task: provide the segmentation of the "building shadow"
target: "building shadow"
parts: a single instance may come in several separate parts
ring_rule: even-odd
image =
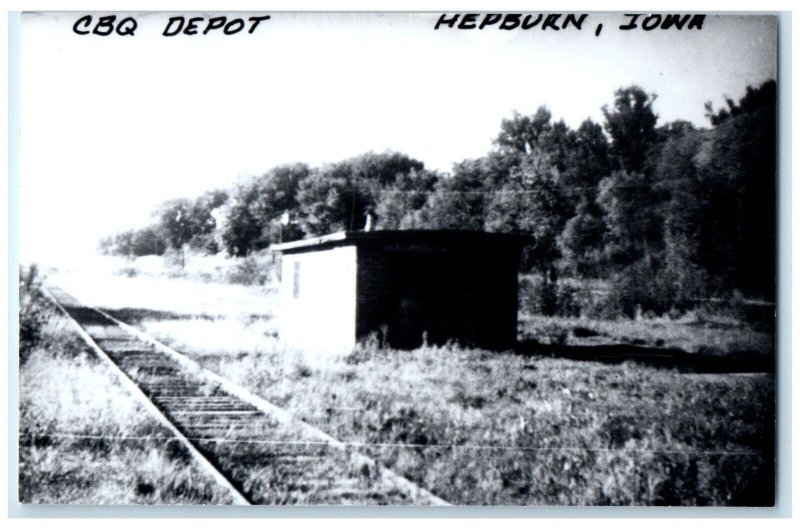
[[[514,351],[525,356],[540,356],[562,358],[573,360],[599,362],[609,364],[620,364],[624,362],[632,362],[657,368],[676,369],[681,372],[694,373],[775,373],[775,355],[756,352],[738,352],[721,355],[715,355],[704,353],[691,353],[675,348],[659,348],[624,344],[602,345],[569,345],[543,344],[533,340],[526,340],[518,343]]]

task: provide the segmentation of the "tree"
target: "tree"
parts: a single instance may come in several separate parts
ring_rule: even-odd
[[[541,135],[550,128],[551,112],[545,107],[541,105],[533,116],[525,116],[515,111],[510,119],[502,119],[500,132],[495,140],[495,144],[501,151],[519,154],[528,154],[534,151]]]
[[[217,229],[222,245],[228,254],[232,256],[245,256],[263,245],[263,236],[264,222],[254,214],[252,204],[257,200],[258,190],[256,186],[245,184],[240,184],[233,191],[227,203],[221,210],[220,220]]]
[[[343,230],[360,230],[365,226],[367,211],[374,211],[382,189],[396,181],[399,176],[424,169],[422,162],[413,159],[404,154],[391,152],[378,154],[368,153],[340,162],[326,165],[314,171],[301,183],[298,195],[300,222],[304,232],[309,235],[318,235]]]
[[[584,277],[601,277],[605,267],[605,245],[607,229],[602,209],[593,198],[582,198],[576,207],[575,214],[564,224],[564,229],[559,238],[559,245],[563,258],[564,267],[569,272]]]
[[[537,169],[549,173],[554,182],[562,184],[565,176],[572,170],[573,156],[575,151],[576,133],[567,126],[562,119],[553,124],[539,136],[538,140],[533,150],[525,159],[528,164],[535,162]]]
[[[699,182],[703,198],[699,224],[700,244],[700,259],[713,281],[713,286],[720,290],[740,289],[747,294],[774,300],[775,284],[776,200],[776,158],[777,146],[776,85],[774,81],[768,81],[757,87],[750,87],[738,104],[729,101],[729,108],[710,117],[714,126],[700,150]]]
[[[559,240],[564,266],[567,271],[580,276],[599,277],[604,269],[604,243],[606,235],[606,227],[603,210],[597,202],[599,182],[610,174],[611,169],[609,153],[609,145],[601,126],[587,118],[572,135],[570,149],[565,155],[564,169],[559,179],[564,195],[574,208],[572,217],[566,222]]]
[[[699,260],[700,215],[702,206],[702,190],[698,178],[697,159],[703,140],[703,134],[687,122],[675,122],[662,128],[660,132],[664,138],[654,163],[656,185],[666,198],[661,205],[663,217],[663,242],[664,248],[663,265],[660,273],[664,282],[669,286],[665,289],[669,295],[670,307],[684,310],[695,304],[697,299],[705,296],[707,276]]]
[[[163,235],[164,239],[169,247],[177,252],[181,268],[185,265],[185,248],[192,239],[194,225],[191,214],[192,206],[191,202],[186,199],[176,199],[162,204],[157,211],[158,223]]]
[[[128,230],[128,231],[119,233],[101,238],[98,245],[98,251],[103,255],[130,255],[130,252],[121,252],[119,248],[119,242],[124,233],[126,234],[126,239],[130,240],[132,238],[133,230]],[[129,250],[130,244],[125,248]]]
[[[131,248],[126,254],[138,257],[141,256],[153,255],[158,256],[164,255],[167,250],[167,244],[159,227],[155,225],[151,225],[134,231],[131,241]]]
[[[298,195],[300,183],[310,175],[311,169],[305,164],[298,163],[294,164],[277,166],[261,177],[255,180],[254,184],[257,192],[256,199],[253,204],[254,215],[270,219],[278,218],[288,211],[295,211],[298,207]]]
[[[299,192],[300,220],[303,231],[309,235],[321,235],[337,231],[362,229],[365,224],[366,212],[374,206],[380,187],[377,182],[357,178],[353,173],[352,168],[347,162],[334,163],[314,171],[302,184]]]
[[[597,193],[597,187],[601,179],[609,175],[611,171],[610,147],[601,125],[594,122],[590,119],[586,119],[573,134],[570,143],[570,150],[565,157],[564,168],[560,181],[570,197],[586,197],[593,200]]]
[[[617,168],[624,171],[633,172],[640,172],[644,169],[648,153],[656,138],[655,128],[658,116],[653,111],[652,106],[656,98],[655,94],[648,94],[641,88],[635,85],[616,90],[613,107],[604,106],[602,110],[605,117],[605,128],[611,138],[611,151],[615,158]]]
[[[558,285],[557,263],[560,257],[558,238],[569,215],[569,204],[551,174],[541,171],[541,166],[528,163],[516,168],[508,182],[492,194],[486,208],[485,228],[489,231],[524,234],[532,236],[532,242],[523,249],[522,262],[523,270],[534,270],[541,278],[535,297],[542,313],[550,315],[557,313]]]
[[[298,163],[276,167],[269,172],[257,181],[257,197],[251,206],[253,216],[261,221],[265,227],[262,231],[262,238],[259,242],[259,246],[302,238],[303,233],[297,220],[299,207],[298,196],[300,185],[311,173],[311,169],[305,164]],[[288,216],[288,223],[284,224],[283,220],[284,216]]]
[[[424,207],[415,214],[412,221],[416,226],[433,229],[483,230],[485,219],[485,206],[488,196],[491,191],[491,180],[486,177],[486,159],[466,160],[454,165],[453,173],[449,176],[441,178],[437,181],[433,192],[429,197]]]
[[[598,202],[605,214],[605,223],[607,227],[605,245],[605,255],[613,269],[619,270],[643,258],[654,259],[659,255],[662,239],[662,219],[655,204],[659,202],[650,177],[638,172],[616,171],[601,181]]]
[[[718,125],[730,119],[738,116],[744,113],[751,113],[756,112],[761,109],[775,108],[777,91],[777,83],[773,80],[767,80],[757,87],[751,86],[747,86],[745,94],[737,104],[732,98],[725,97],[727,109],[723,108],[715,113],[711,102],[705,103],[706,115],[712,125]]]
[[[606,254],[612,266],[612,288],[617,304],[626,315],[631,316],[639,309],[659,314],[675,309],[687,310],[705,295],[707,275],[698,261],[697,240],[700,204],[700,192],[697,176],[697,159],[703,135],[686,122],[675,122],[657,129],[659,140],[651,149],[647,164],[649,172],[632,173],[619,171],[601,182],[599,200],[605,211],[608,228],[606,240]]]
[[[663,133],[665,138],[654,159],[654,187],[665,199],[662,205],[665,245],[673,246],[679,243],[685,247],[678,251],[690,261],[695,262],[697,255],[697,237],[699,229],[700,199],[701,190],[699,184],[696,158],[701,147],[703,135],[688,123],[678,122],[665,127]]]
[[[190,214],[192,225],[192,237],[188,244],[194,249],[200,250],[210,253],[217,253],[220,249],[214,236],[217,226],[217,224],[214,212],[224,205],[227,201],[229,197],[227,192],[223,190],[215,190],[203,194],[194,201],[191,208]]]
[[[529,166],[524,166],[514,173],[514,178],[501,189],[494,192],[487,206],[486,221],[485,225],[488,231],[528,234],[533,236],[534,241],[525,251],[524,266],[533,268],[540,272],[546,280],[556,281],[556,266],[560,253],[557,241],[567,219],[569,210],[568,203],[558,185],[554,183],[551,177]]]
[[[483,171],[491,181],[487,184],[498,190],[510,181],[511,173],[525,164],[529,170],[548,172],[553,179],[558,180],[560,172],[564,169],[563,163],[570,139],[570,131],[563,121],[551,123],[552,115],[546,107],[540,106],[533,116],[524,116],[515,111],[511,119],[504,119],[501,123],[501,130],[494,142],[496,148],[481,160]]]
[[[419,227],[416,223],[418,219],[417,215],[426,205],[429,195],[433,192],[440,177],[436,172],[413,170],[407,174],[397,174],[394,184],[380,191],[375,211],[379,229],[411,229]]]
[[[412,158],[405,154],[392,151],[381,153],[369,152],[353,158],[346,162],[352,167],[353,175],[356,179],[378,182],[382,188],[392,185],[398,177],[417,171],[421,171],[425,168],[423,162]]]
[[[275,167],[266,173],[239,183],[235,188],[225,208],[220,211],[221,220],[217,229],[218,238],[229,255],[244,256],[254,251],[265,248],[270,244],[279,240],[291,240],[303,236],[296,222],[285,228],[280,224],[281,217],[289,211],[291,217],[297,217],[299,191],[301,183],[309,177],[311,170],[307,165],[298,163]]]

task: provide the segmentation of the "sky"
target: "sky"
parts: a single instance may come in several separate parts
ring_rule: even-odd
[[[20,46],[20,158],[19,189],[20,259],[56,265],[69,257],[94,255],[99,237],[147,224],[156,205],[171,198],[196,196],[211,189],[230,187],[237,179],[265,172],[276,165],[299,161],[314,165],[338,161],[368,151],[398,150],[423,161],[428,168],[449,171],[453,163],[487,153],[502,121],[515,111],[530,115],[542,104],[573,128],[587,118],[602,122],[602,105],[611,104],[615,90],[635,83],[658,96],[654,105],[660,125],[680,118],[705,127],[704,102],[724,105],[724,96],[739,99],[748,85],[776,77],[777,24],[773,17],[707,16],[701,31],[620,31],[625,16],[589,14],[582,30],[434,30],[438,14],[308,14],[274,13],[252,33],[162,36],[170,16],[204,16],[200,13],[132,13],[138,24],[134,36],[77,35],[72,26],[83,13],[23,13]],[[230,18],[254,14],[223,13]]]

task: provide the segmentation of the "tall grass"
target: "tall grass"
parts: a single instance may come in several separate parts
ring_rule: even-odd
[[[68,331],[66,319],[51,314],[42,327],[40,344],[31,350],[20,369],[19,498],[23,503],[74,504],[230,503],[230,496],[191,460],[183,447],[136,401],[116,383],[108,367],[91,354],[77,336]]]
[[[158,313],[131,322],[192,357],[206,367],[245,386],[319,428],[367,453],[443,498],[459,504],[634,505],[771,505],[774,491],[774,377],[770,375],[693,375],[628,363],[613,365],[548,358],[533,358],[454,347],[427,347],[412,351],[381,349],[377,343],[362,347],[348,357],[316,361],[285,348],[275,336],[272,301],[262,289],[210,284],[190,292],[180,283],[158,283],[160,295],[153,297],[139,277],[129,281],[130,291],[97,288],[94,303],[100,306],[139,307],[187,313],[214,311],[212,317],[174,318]],[[544,328],[548,341],[602,340],[726,353],[742,350],[770,353],[773,335],[754,331],[736,320],[689,314],[680,319],[598,320],[569,317],[525,317],[522,323],[523,338]]]
[[[19,350],[20,364],[25,363],[29,354],[39,345],[43,337],[43,329],[52,314],[52,309],[45,301],[41,289],[41,276],[37,264],[32,264],[26,268],[20,267],[19,274]]]
[[[169,321],[171,327],[190,326],[194,332],[171,332],[166,322],[159,326],[160,337],[214,371],[241,384],[310,423],[368,453],[396,471],[455,504],[615,505],[771,505],[774,488],[774,381],[772,375],[690,375],[628,363],[612,365],[547,358],[532,358],[452,347],[427,347],[412,351],[395,351],[366,345],[348,357],[315,362],[282,347],[279,342],[262,337],[262,345],[243,351],[235,341],[207,347],[203,336],[214,332],[215,321]],[[230,334],[244,336],[246,343],[255,343],[244,327]]]

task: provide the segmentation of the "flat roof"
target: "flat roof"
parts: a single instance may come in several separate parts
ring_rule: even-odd
[[[287,252],[297,252],[310,251],[339,246],[346,246],[372,242],[447,245],[455,244],[494,245],[507,245],[522,246],[533,241],[532,236],[519,234],[461,230],[377,230],[375,231],[345,231],[289,242],[271,245],[270,249],[274,251]]]

